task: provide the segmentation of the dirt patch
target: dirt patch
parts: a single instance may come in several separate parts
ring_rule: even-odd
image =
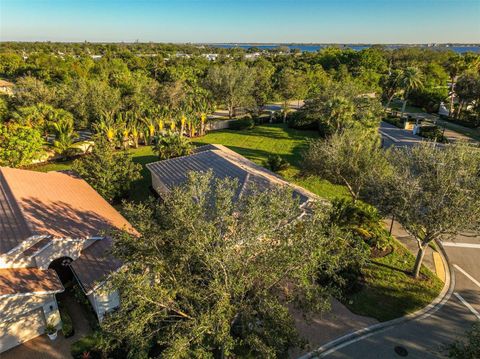
[[[393,248],[390,244],[387,248],[382,250],[383,249],[373,248],[371,251],[371,258],[381,258],[386,256],[393,252]]]

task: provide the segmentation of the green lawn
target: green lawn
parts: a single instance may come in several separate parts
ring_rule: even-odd
[[[408,104],[408,101],[405,110],[405,112],[412,113],[425,113],[425,111],[421,108],[411,105]],[[403,101],[394,100],[390,105],[390,108],[395,109],[393,110],[401,111],[403,105]]]
[[[286,180],[297,184],[324,198],[331,199],[335,197],[347,196],[347,191],[343,186],[335,185],[327,181],[312,176],[308,177],[303,177],[299,175],[300,171],[300,165],[302,158],[302,152],[307,146],[308,140],[319,137],[315,131],[302,131],[289,128],[283,124],[257,126],[251,130],[233,131],[235,130],[227,130],[212,132],[203,137],[195,139],[194,143],[197,145],[212,144],[222,144],[246,157],[260,165],[266,160],[269,154],[277,154],[281,156],[291,164],[290,168],[280,173]]]
[[[387,321],[413,312],[426,306],[439,294],[443,286],[443,282],[423,265],[421,272],[421,278],[416,280],[409,274],[413,267],[415,258],[405,247],[395,240],[393,243],[394,251],[385,257],[374,259],[362,269],[365,281],[365,286],[361,291],[348,298],[345,303],[350,310],[357,314],[373,317],[381,321]]]
[[[258,126],[251,130],[235,131],[231,130],[215,131],[194,140],[194,145],[201,145],[213,143],[222,144],[261,165],[267,158],[269,154],[278,154],[285,158],[291,165],[289,169],[285,170],[281,174],[287,180],[295,183],[322,197],[329,199],[340,196],[346,196],[347,192],[343,186],[334,185],[327,181],[312,176],[308,177],[299,176],[302,153],[309,140],[317,137],[317,133],[313,131],[302,131],[291,129],[283,124],[270,125]],[[151,181],[150,174],[145,165],[158,159],[150,146],[143,146],[136,149],[130,149],[134,162],[142,164],[142,178],[134,183],[129,198],[136,201],[146,200],[150,194],[149,188]],[[32,166],[29,169],[45,172],[50,171],[67,170],[71,168],[72,161],[61,161]]]

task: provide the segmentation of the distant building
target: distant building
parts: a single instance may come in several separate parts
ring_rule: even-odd
[[[211,53],[213,54],[202,54],[202,56],[206,58],[210,61],[216,61],[219,55],[217,54]]]
[[[245,59],[253,60],[256,59],[261,56],[261,53],[259,52],[254,52],[256,53],[246,54],[245,55]]]
[[[6,94],[9,95],[13,95],[13,89],[15,85],[13,83],[0,79],[0,93]]]

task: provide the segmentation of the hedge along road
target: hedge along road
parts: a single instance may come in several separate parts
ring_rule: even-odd
[[[470,328],[472,324],[480,319],[480,264],[478,260],[480,256],[480,236],[457,236],[454,242],[446,242],[442,244],[447,257],[451,273],[448,291],[444,295],[444,299],[432,309],[411,320],[400,320],[392,325],[381,328],[370,328],[359,334],[334,342],[328,343],[318,350],[305,357],[313,358],[317,357],[336,358],[398,358],[404,356],[411,358],[435,358],[444,357],[446,353],[445,347],[455,340],[463,337],[466,330]]]

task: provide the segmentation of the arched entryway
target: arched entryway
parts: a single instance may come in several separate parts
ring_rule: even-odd
[[[51,262],[48,268],[50,269],[54,269],[56,272],[59,278],[64,286],[68,283],[71,283],[74,278],[74,276],[72,270],[70,266],[72,259],[69,257],[61,257]]]

